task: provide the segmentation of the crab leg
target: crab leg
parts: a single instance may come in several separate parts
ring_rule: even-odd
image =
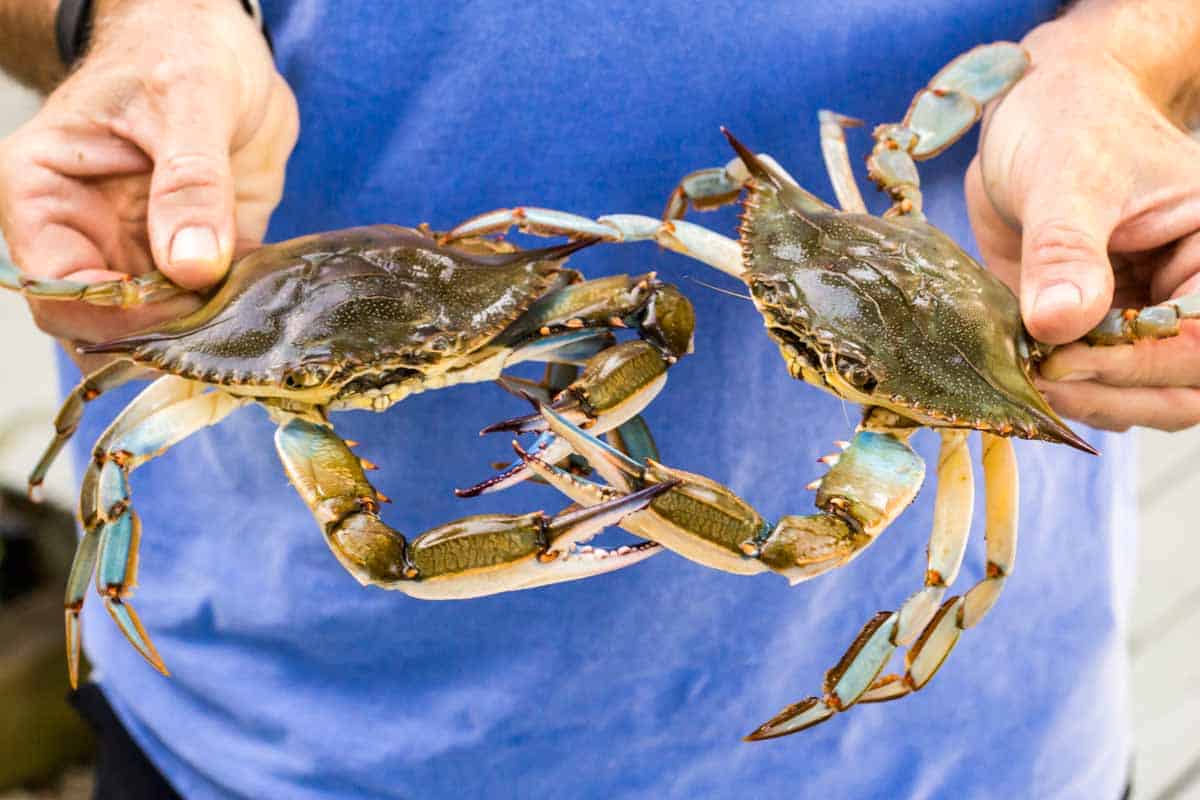
[[[915,683],[893,675],[876,680],[897,648],[917,643],[910,653],[921,654],[930,630],[937,630],[951,603],[943,605],[942,600],[947,588],[956,579],[964,554],[973,512],[974,483],[967,444],[969,432],[944,428],[938,462],[937,494],[924,588],[913,595],[896,612],[880,612],[867,623],[835,667],[826,674],[824,697],[811,697],[789,706],[748,736],[748,740],[761,740],[794,733],[821,722],[859,702],[877,702],[902,696],[919,687]],[[933,674],[923,675],[919,661],[918,672],[926,682]]]
[[[867,213],[866,207],[854,177],[848,154],[843,130],[848,127],[861,127],[862,121],[827,110],[820,110],[818,114],[822,152],[827,171],[840,205],[843,211],[855,213]]]
[[[928,559],[924,587],[912,596],[901,606],[895,642],[899,646],[909,646],[927,625],[940,606],[946,590],[956,579],[964,556],[974,510],[974,482],[968,445],[969,431],[943,428],[940,432],[942,441],[938,461],[937,486],[933,525],[927,553]]]
[[[70,392],[62,404],[54,421],[55,435],[28,478],[28,488],[31,499],[38,499],[40,488],[48,471],[63,448],[74,434],[82,417],[85,404],[135,378],[142,368],[132,362],[122,360],[110,363],[88,375]]]
[[[82,607],[88,586],[93,576],[103,524],[98,511],[97,486],[101,469],[93,462],[84,473],[81,489],[80,514],[84,532],[76,550],[68,579],[65,597],[65,616],[68,664],[72,686],[77,684],[80,646],[79,613]],[[97,442],[96,450],[106,452],[111,442],[136,426],[147,417],[166,406],[192,396],[204,387],[175,376],[163,376],[147,387],[113,422]]]
[[[923,627],[918,638],[906,655],[905,675],[889,675],[876,679],[905,634],[901,629],[903,612],[880,612],[864,629],[838,665],[826,675],[825,697],[810,697],[785,709],[746,737],[751,740],[767,739],[796,732],[815,725],[856,702],[877,702],[895,699],[925,686],[932,678],[958,641],[960,633],[978,623],[994,604],[1014,563],[1018,520],[1018,475],[1011,440],[983,433],[983,461],[987,501],[985,577],[963,595],[946,599]],[[870,674],[869,686],[858,683],[853,686],[860,694],[848,698],[840,692],[847,680],[846,676],[860,676]],[[885,627],[888,632],[887,644],[876,641]],[[935,560],[931,543],[930,563]],[[956,558],[961,562],[961,549]],[[939,491],[939,503],[944,499]]]
[[[0,287],[18,292],[31,299],[77,301],[94,305],[128,307],[160,302],[189,292],[170,282],[166,276],[157,271],[122,279],[90,283],[66,280],[37,279],[24,275],[11,263],[0,260]]]
[[[672,192],[663,215],[663,219],[682,219],[689,207],[699,211],[713,210],[736,201],[741,192],[752,179],[750,171],[740,156],[728,162],[723,168],[708,168],[689,173]],[[796,191],[800,206],[811,212],[829,211],[829,206],[802,188],[796,180],[769,154],[760,153],[755,157],[779,179]]]
[[[662,220],[641,215],[625,214],[608,215],[594,220],[565,212],[533,207],[518,207],[489,212],[466,221],[443,236],[443,242],[451,242],[463,238],[503,232],[514,226],[523,232],[541,236],[593,237],[616,243],[640,241],[654,241],[667,248],[694,258],[735,276],[740,276],[743,271],[740,245],[735,241],[697,225],[682,221]]]
[[[657,486],[586,508],[549,517],[539,512],[517,516],[493,514],[466,517],[425,532],[410,541],[382,521],[378,514],[379,494],[369,482],[358,459],[328,426],[293,417],[278,428],[275,444],[289,479],[317,520],[335,557],[359,582],[396,590],[421,599],[464,599],[589,577],[632,565],[660,551],[652,542],[610,551],[576,547],[672,487]]]
[[[983,105],[1007,91],[1024,73],[1029,64],[1029,56],[1023,48],[1013,43],[1001,42],[977,47],[961,55],[942,68],[914,98],[902,122],[878,126],[873,134],[876,144],[868,160],[869,177],[892,196],[894,203],[888,215],[905,215],[923,219],[922,202],[915,162],[936,156],[964,135],[981,116]]]
[[[1097,327],[1084,338],[1089,344],[1106,346],[1132,343],[1140,339],[1150,338],[1154,339],[1174,337],[1180,334],[1182,321],[1200,319],[1200,293],[1187,295],[1156,305],[1138,309],[1115,309],[1109,312]]]
[[[664,480],[678,481],[677,487],[619,523],[623,528],[709,566],[746,575],[773,569],[796,583],[845,564],[867,546],[910,502],[924,477],[921,461],[903,441],[908,431],[861,431],[841,455],[821,459],[833,467],[818,483],[817,503],[824,513],[802,517],[785,517],[772,526],[728,489],[705,478],[628,457],[591,436],[548,408],[543,410],[551,430],[582,454],[609,485],[605,487],[572,475],[531,454],[521,454],[533,470],[582,506],[607,501]],[[1014,560],[1016,524],[1016,470],[1009,439],[985,435],[984,466],[987,489],[987,576],[964,596],[941,600],[960,570],[972,516],[974,491],[966,431],[943,430],[938,466],[938,493],[924,586],[896,611],[880,612],[864,627],[840,661],[826,676],[824,695],[792,704],[747,737],[758,741],[804,730],[859,702],[890,700],[920,688],[929,681],[956,642],[958,633],[978,622],[995,601]],[[878,677],[898,647],[912,644],[905,676]]]
[[[197,394],[204,386],[169,376],[156,381],[139,396],[100,438],[93,461],[84,476],[79,509],[85,530],[68,581],[66,612],[69,669],[72,682],[77,681],[79,649],[78,619],[88,582],[94,569],[97,592],[104,598],[105,606],[132,645],[160,672],[167,672],[133,608],[126,601],[136,582],[140,521],[130,505],[128,474],[201,428],[216,423],[248,401],[219,391]]]

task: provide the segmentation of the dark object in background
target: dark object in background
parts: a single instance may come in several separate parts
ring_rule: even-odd
[[[0,487],[0,607],[22,596],[34,591],[36,587],[52,585],[56,580],[65,580],[75,546],[76,533],[73,516],[65,509],[52,503],[34,503],[23,493],[9,487]]]
[[[65,700],[68,688],[63,631],[63,589],[77,537],[73,516],[59,505],[31,503],[22,491],[0,486],[0,640],[5,646],[0,651],[0,724],[0,790],[51,780],[67,766],[87,758],[93,749],[93,740],[86,727]]]
[[[178,800],[179,796],[134,741],[118,719],[99,687],[92,683],[87,683],[71,694],[70,702],[91,727],[99,740],[93,800]]]

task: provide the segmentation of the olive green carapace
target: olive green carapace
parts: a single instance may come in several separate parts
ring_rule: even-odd
[[[353,377],[356,372],[383,366],[420,368],[423,364],[468,354],[490,341],[560,280],[562,258],[588,242],[525,252],[497,243],[487,252],[440,247],[429,233],[391,225],[378,225],[304,237],[261,248],[238,262],[225,282],[199,310],[141,334],[87,348],[91,352],[128,352],[138,361],[188,377],[221,383],[274,384],[289,382],[296,388]]]
[[[785,189],[761,180],[749,192],[742,229],[747,284],[773,338],[778,342],[793,374],[843,396],[832,380],[834,374],[860,394],[846,399],[884,407],[923,424],[982,429],[1065,443],[1090,452],[1091,448],[1063,424],[1031,383],[1029,353],[1015,295],[945,235],[922,220],[904,217],[885,218],[793,207]]]

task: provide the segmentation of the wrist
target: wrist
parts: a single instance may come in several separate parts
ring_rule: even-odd
[[[265,42],[265,31],[260,26],[260,20],[252,18],[242,0],[190,0],[187,4],[175,0],[92,0],[90,31],[85,50],[88,55],[103,51],[113,41],[119,58],[129,59],[128,43],[131,39],[140,42],[134,52],[153,50],[155,42],[176,39],[169,34],[177,32],[185,36],[210,32],[231,42],[241,41],[248,31],[253,31],[254,37]],[[77,58],[86,54],[80,51]]]
[[[24,85],[44,93],[50,92],[64,76],[66,72],[57,56],[55,45],[55,16],[59,0],[0,0],[0,68]]]
[[[1200,122],[1200,9],[1194,0],[1079,0],[1059,19],[1038,27],[1026,37],[1025,44],[1033,56],[1034,64],[1066,60],[1078,64],[1093,64],[1102,69],[1105,62],[1118,65],[1130,75],[1145,95],[1165,114],[1182,127],[1190,129]]]

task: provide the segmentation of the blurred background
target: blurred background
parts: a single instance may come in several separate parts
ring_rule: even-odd
[[[73,510],[78,472],[65,456],[52,470],[46,484],[47,507],[40,514],[21,502],[26,476],[48,440],[59,395],[54,368],[54,343],[35,329],[21,297],[0,292],[0,351],[4,358],[0,396],[0,486],[17,490],[0,496],[0,532],[9,537],[9,561],[40,574],[42,587],[26,586],[10,577],[0,585],[0,780],[0,800],[36,798],[87,798],[91,790],[86,765],[91,743],[63,699],[67,691],[62,639],[61,597],[72,532],[67,515],[54,513],[54,505]],[[1130,677],[1137,744],[1135,798],[1200,800],[1200,621],[1200,537],[1196,523],[1188,517],[1189,498],[1200,496],[1200,427],[1183,433],[1130,432],[1139,442],[1140,545],[1138,559],[1138,588],[1128,640],[1133,666]],[[38,98],[0,77],[0,137],[8,134],[36,110]],[[1062,581],[1090,566],[1086,564],[1063,564]],[[30,542],[41,545],[36,552],[27,549]],[[68,552],[61,552],[65,531]]]

